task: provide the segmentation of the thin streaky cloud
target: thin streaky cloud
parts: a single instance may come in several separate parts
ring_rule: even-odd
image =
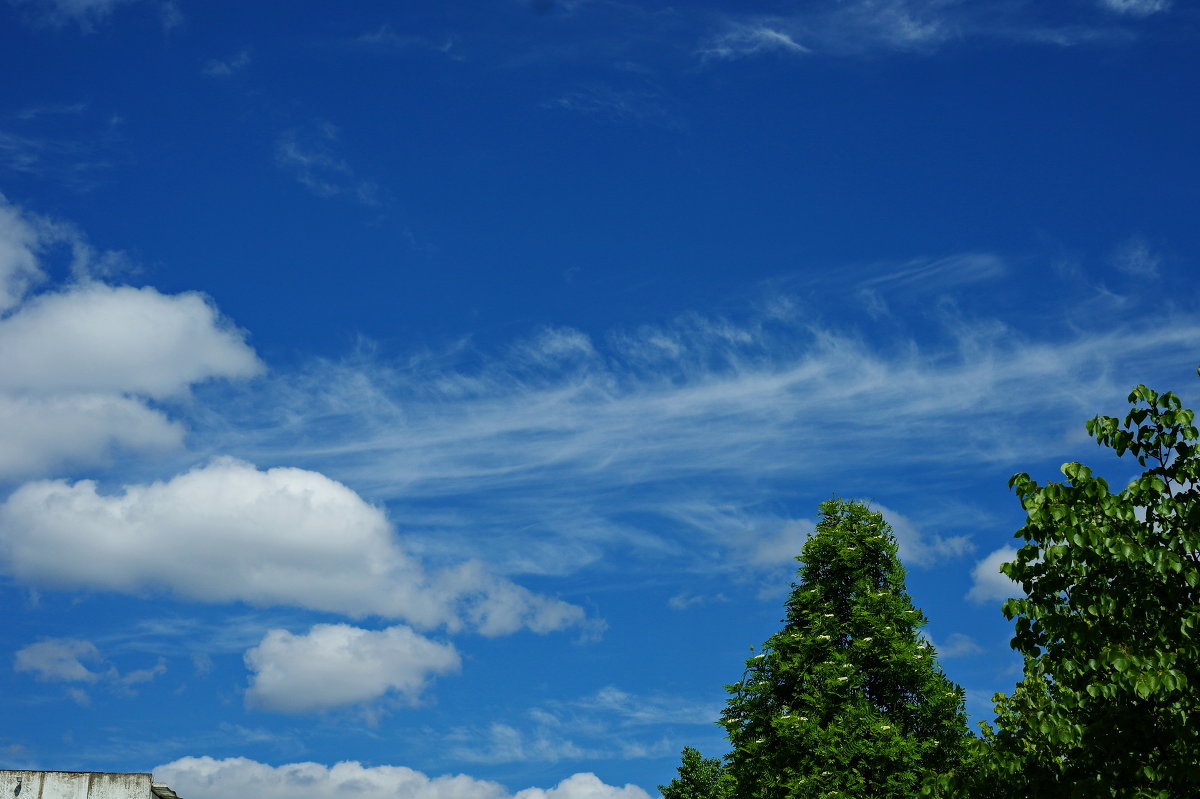
[[[128,5],[147,4],[156,6],[162,16],[164,27],[173,27],[179,23],[180,14],[174,3],[168,0],[98,0],[10,0],[14,4],[27,9],[31,19],[34,23],[58,27],[73,24],[85,33],[93,32],[97,25],[108,21],[117,9]]]
[[[325,198],[347,198],[368,206],[380,205],[380,191],[376,184],[357,175],[355,169],[336,152],[336,143],[339,134],[336,126],[324,121],[316,122],[286,131],[276,141],[275,156],[276,164],[314,195]]]
[[[797,42],[791,34],[783,31],[768,21],[752,23],[732,23],[726,31],[717,36],[699,51],[704,58],[723,59],[731,59],[756,55],[767,52],[780,52],[802,54],[812,52],[809,48]]]
[[[1167,11],[1171,8],[1172,4],[1171,0],[1099,0],[1099,6],[1114,12],[1139,17],[1143,17]]]
[[[775,552],[795,551],[804,530],[778,514],[751,510],[755,503],[778,497],[778,486],[806,485],[819,494],[908,492],[905,475],[935,464],[945,485],[969,478],[966,467],[1001,470],[1078,445],[1067,433],[1127,390],[1114,373],[1164,374],[1200,336],[1200,323],[1182,316],[1156,324],[1067,331],[1055,340],[1032,340],[994,320],[944,320],[947,346],[898,339],[876,346],[846,332],[774,317],[733,321],[690,316],[667,325],[611,334],[598,341],[577,330],[551,330],[464,369],[455,356],[414,358],[408,363],[317,361],[301,372],[269,377],[256,395],[230,399],[223,417],[203,420],[196,441],[264,463],[296,463],[320,470],[395,508],[397,521],[452,551],[458,536],[487,541],[491,559],[505,570],[568,574],[617,544],[652,560],[670,556],[712,571],[777,569]],[[961,531],[933,529],[913,538],[909,557],[928,563],[959,557],[968,550]],[[724,552],[743,539],[737,557],[705,558],[687,544],[698,536]],[[886,479],[862,469],[867,452],[871,463],[889,463]]]
[[[394,51],[421,50],[438,52],[459,61],[462,57],[453,52],[458,42],[456,36],[448,35],[439,40],[420,35],[407,34],[396,31],[391,25],[385,23],[374,29],[359,35],[352,40],[354,45],[382,51]]]
[[[974,253],[962,253],[935,259],[925,258],[910,260],[894,268],[872,270],[878,274],[859,283],[860,288],[876,290],[886,287],[891,288],[945,289],[958,288],[967,284],[999,278],[1008,273],[1008,268],[1003,258],[991,253],[978,252]]]
[[[774,52],[810,55],[863,56],[885,53],[932,53],[947,46],[971,40],[1041,44],[1064,47],[1131,41],[1133,33],[1126,24],[1170,9],[1169,0],[1097,0],[1094,13],[1069,20],[1058,19],[1039,8],[996,0],[963,3],[952,0],[817,0],[792,13],[773,17],[749,15],[727,17],[696,51],[702,59],[733,59]]]
[[[1154,278],[1158,276],[1162,258],[1143,237],[1135,235],[1125,240],[1115,248],[1110,255],[1109,262],[1119,271],[1132,277],[1141,278]]]
[[[49,104],[30,107],[14,113],[10,116],[22,121],[28,121],[47,116],[76,115],[83,113],[87,108],[87,104],[82,102],[66,104]]]

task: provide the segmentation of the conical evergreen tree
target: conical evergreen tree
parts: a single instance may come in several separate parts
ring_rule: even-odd
[[[854,501],[832,500],[821,505],[821,520],[803,548],[799,573],[786,607],[785,627],[748,660],[743,680],[726,688],[732,693],[721,719],[733,747],[727,761],[737,799],[781,799],[788,797],[867,797],[881,799],[917,796],[925,779],[948,771],[961,763],[969,738],[962,689],[950,682],[937,665],[934,650],[917,635],[926,620],[905,590],[905,572],[897,557],[897,542],[881,515]]]

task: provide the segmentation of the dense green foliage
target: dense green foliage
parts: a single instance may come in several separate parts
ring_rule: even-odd
[[[731,781],[718,758],[704,758],[699,751],[692,747],[685,747],[682,752],[681,764],[678,768],[678,776],[667,785],[659,785],[658,788],[664,799],[724,799],[731,794]]]
[[[937,668],[931,648],[917,636],[924,619],[907,594],[895,541],[881,516],[854,502],[832,501],[821,505],[822,520],[802,551],[800,573],[787,604],[786,626],[749,659],[743,680],[735,684],[721,721],[733,746],[726,765],[686,748],[679,778],[661,789],[667,799],[773,799],[812,797],[905,797],[943,793],[973,799],[1083,798],[1173,799],[1200,796],[1200,431],[1176,395],[1137,386],[1128,398],[1133,407],[1123,420],[1098,416],[1086,425],[1098,444],[1135,458],[1143,472],[1117,493],[1079,462],[1062,466],[1067,482],[1041,486],[1023,472],[1010,480],[1028,516],[1017,536],[1026,542],[1002,571],[1021,586],[1025,597],[1006,601],[1002,612],[1017,625],[1011,646],[1024,656],[1024,677],[1010,695],[996,695],[997,723],[976,740],[967,735],[960,691]]]
[[[836,500],[822,504],[820,521],[803,548],[798,582],[793,585],[783,626],[748,662],[743,680],[726,688],[732,693],[721,721],[733,746],[727,765],[738,799],[781,799],[785,797],[912,797],[927,776],[948,771],[960,763],[968,738],[962,690],[950,682],[937,665],[933,648],[917,634],[926,621],[905,590],[905,572],[897,557],[897,544],[882,516],[855,502]]]
[[[991,734],[985,769],[976,777],[976,796],[985,788],[1012,797],[1200,797],[1200,459],[1194,415],[1173,395],[1137,386],[1128,398],[1134,407],[1123,420],[1096,416],[1086,427],[1099,444],[1133,456],[1145,471],[1117,493],[1079,462],[1061,467],[1068,481],[1040,486],[1024,473],[1010,480],[1029,517],[1017,535],[1027,542],[1002,569],[1028,596],[1005,603],[1004,614],[1017,622],[1012,646],[1025,657],[1024,679],[1010,696],[997,695],[998,729]]]

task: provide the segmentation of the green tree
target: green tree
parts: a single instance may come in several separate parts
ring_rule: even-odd
[[[933,648],[917,634],[926,621],[906,591],[904,570],[897,557],[897,542],[881,515],[854,501],[833,500],[822,504],[820,523],[801,551],[799,575],[786,606],[785,626],[748,660],[743,680],[726,688],[732,693],[721,719],[733,747],[727,763],[738,799],[781,799],[785,797],[913,797],[925,778],[952,770],[961,762],[969,738],[961,689],[949,681],[937,665]]]
[[[1011,696],[997,695],[998,728],[991,736],[991,758],[982,778],[994,785],[1006,783],[1010,797],[1200,797],[1200,457],[1193,411],[1182,408],[1179,397],[1137,386],[1127,398],[1133,407],[1123,420],[1101,415],[1086,425],[1098,444],[1132,456],[1145,471],[1117,493],[1079,462],[1062,466],[1067,482],[1041,486],[1022,472],[1010,481],[1028,514],[1025,525],[1016,535],[1027,542],[1001,570],[1020,585],[1027,597],[1007,601],[1002,610],[1017,623],[1012,646],[1024,656],[1024,678]]]
[[[667,785],[659,785],[658,788],[664,799],[725,799],[730,793],[730,780],[718,758],[704,758],[699,751],[692,747],[685,747],[682,751],[682,761],[678,769],[678,776]]]

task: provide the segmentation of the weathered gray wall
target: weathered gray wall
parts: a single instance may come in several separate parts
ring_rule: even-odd
[[[0,799],[151,799],[151,775],[147,773],[112,773],[33,771],[5,771],[0,771]]]

